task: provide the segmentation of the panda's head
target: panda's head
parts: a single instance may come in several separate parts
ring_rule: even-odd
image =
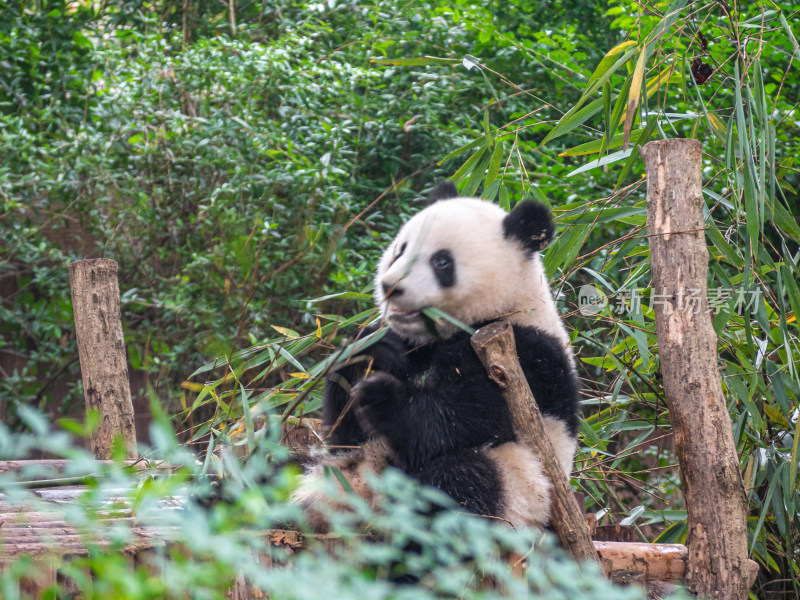
[[[439,186],[431,196],[435,202],[409,220],[383,255],[378,268],[375,285],[375,296],[382,315],[392,329],[415,342],[428,342],[434,337],[423,317],[422,308],[435,307],[467,325],[499,318],[504,318],[545,329],[564,331],[554,305],[539,253],[552,239],[554,227],[550,210],[542,204],[531,201],[520,202],[509,214],[494,204],[476,199],[459,197],[455,186],[449,182]],[[458,331],[456,326],[442,321],[437,326],[437,336],[446,337]]]

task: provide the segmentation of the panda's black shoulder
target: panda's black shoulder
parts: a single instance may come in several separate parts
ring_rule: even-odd
[[[429,345],[430,351],[429,356],[432,361],[459,365],[473,360],[480,362],[471,345],[471,333],[464,331],[459,331],[454,334],[446,338],[435,341]]]
[[[564,421],[572,435],[577,434],[579,399],[579,382],[572,361],[570,351],[554,336],[529,326],[515,325],[513,327],[518,357],[531,389],[543,415],[557,418]]]

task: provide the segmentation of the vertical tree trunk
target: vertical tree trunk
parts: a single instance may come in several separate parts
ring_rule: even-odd
[[[136,436],[126,357],[126,352],[121,323],[119,290],[117,280],[118,263],[109,259],[91,259],[74,262],[69,265],[70,282],[81,370],[87,411],[92,408],[100,413],[101,423],[90,439],[90,449],[97,459],[110,459],[112,441],[119,435],[125,445],[127,458],[136,457]]]
[[[717,364],[717,339],[708,309],[707,296],[708,254],[704,231],[701,173],[701,142],[689,139],[651,141],[642,150],[647,172],[647,209],[652,271],[652,293],[664,389],[676,442],[688,514],[688,553],[686,583],[691,593],[708,598],[731,600],[745,600],[748,595],[749,580],[746,529],[746,501],[732,431],[732,425],[722,393]]]

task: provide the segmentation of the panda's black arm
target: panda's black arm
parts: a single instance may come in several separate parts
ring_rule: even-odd
[[[510,414],[497,386],[488,379],[483,371],[469,368],[458,373],[448,365],[438,364],[426,371],[426,380],[418,385],[409,380],[400,380],[384,373],[372,375],[359,385],[356,392],[356,409],[363,424],[370,429],[370,433],[384,436],[392,450],[395,465],[411,473],[426,466],[434,459],[457,450],[490,444],[494,445],[514,440]]]
[[[438,410],[431,410],[431,403],[427,394],[406,380],[400,380],[385,373],[375,373],[358,385],[356,392],[356,409],[359,419],[370,435],[383,435],[392,451],[393,464],[409,473],[421,467],[431,459],[444,453],[450,440],[454,437],[452,432],[447,431],[447,423],[454,417],[444,402],[438,402]]]
[[[543,416],[555,417],[563,421],[572,435],[576,435],[578,426],[579,396],[579,380],[572,364],[571,353],[554,337],[527,326],[514,326],[514,335],[520,364]]]
[[[386,372],[399,377],[406,377],[408,369],[407,350],[401,339],[391,331],[387,331],[381,339],[362,350],[358,351],[344,363],[336,366],[328,375],[326,379],[323,403],[323,425],[327,428],[335,427],[328,440],[332,446],[348,446],[361,444],[367,440],[368,436],[363,430],[356,417],[355,411],[351,409],[344,413],[350,398],[351,389],[364,378],[368,368],[374,371]],[[355,343],[378,331],[378,326],[369,326],[362,331]]]
[[[400,380],[381,374],[369,378],[358,387],[357,402],[363,421],[386,438],[397,456],[398,466],[411,472],[426,465],[433,459],[458,449],[475,448],[485,444],[498,445],[516,439],[509,410],[498,386],[487,378],[484,368],[471,347],[468,333],[459,333],[440,344],[424,370],[407,379]],[[579,385],[570,353],[555,337],[530,327],[515,326],[514,331],[520,363],[543,415],[563,421],[571,435],[577,434]]]

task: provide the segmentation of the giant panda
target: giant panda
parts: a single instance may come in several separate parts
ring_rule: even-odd
[[[379,261],[373,290],[385,332],[374,326],[363,330],[364,347],[327,377],[322,416],[332,453],[309,469],[293,499],[306,509],[314,528],[324,529],[324,519],[316,508],[326,500],[319,488],[325,465],[339,468],[355,492],[371,500],[365,474],[391,466],[400,469],[423,485],[433,486],[449,495],[470,513],[499,517],[515,527],[548,525],[551,486],[535,453],[517,440],[510,412],[498,386],[490,380],[470,344],[470,333],[448,320],[432,323],[421,310],[433,306],[475,329],[498,319],[512,323],[520,363],[544,419],[545,427],[565,473],[570,474],[576,446],[578,383],[567,332],[556,309],[539,253],[551,241],[555,226],[548,208],[534,201],[522,201],[509,214],[497,205],[477,199],[459,197],[456,187],[449,181],[434,189],[431,204],[406,222]]]

